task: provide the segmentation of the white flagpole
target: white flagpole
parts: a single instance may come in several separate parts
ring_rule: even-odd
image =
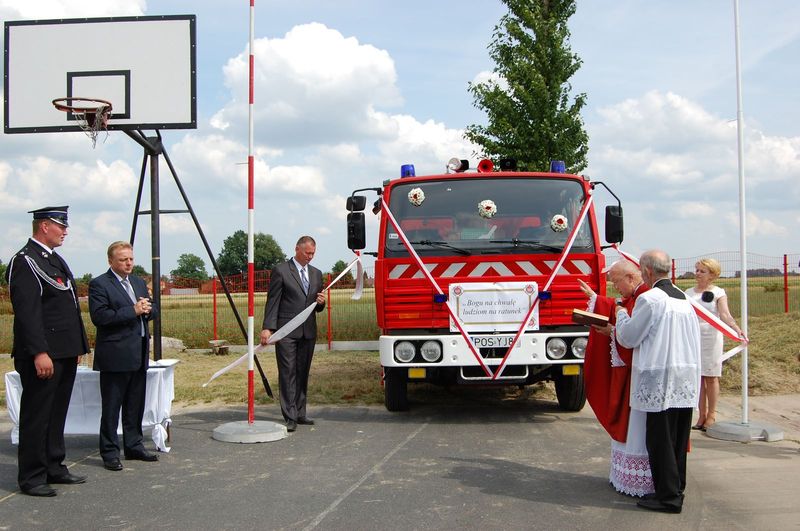
[[[748,299],[746,221],[745,185],[744,166],[744,147],[743,130],[744,126],[743,117],[741,79],[740,37],[739,6],[738,0],[734,0],[735,40],[736,71],[737,107],[737,125],[739,200],[739,213],[741,272],[740,282],[741,298],[741,328],[745,336],[749,338],[748,329]],[[742,424],[748,424],[748,349],[746,343],[742,352]]]

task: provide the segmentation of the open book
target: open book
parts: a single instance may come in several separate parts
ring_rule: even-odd
[[[573,309],[572,314],[572,321],[575,323],[585,325],[593,325],[604,326],[608,324],[609,318],[603,315],[578,309]]]

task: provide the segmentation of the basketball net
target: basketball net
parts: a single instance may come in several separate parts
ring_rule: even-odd
[[[79,126],[92,141],[92,147],[95,149],[97,138],[101,130],[105,131],[104,143],[108,137],[108,132],[107,128],[109,113],[106,106],[102,105],[93,110],[76,110],[70,111],[72,115],[77,121]]]
[[[112,104],[108,101],[102,99],[79,97],[66,97],[53,100],[53,104],[57,110],[69,113],[77,122],[82,131],[91,139],[93,148],[95,147],[98,135],[101,130],[106,131],[106,137],[104,140],[108,138],[108,122],[110,118],[112,109]]]

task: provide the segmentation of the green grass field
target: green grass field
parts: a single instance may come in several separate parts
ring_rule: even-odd
[[[208,341],[214,338],[213,295],[167,295],[162,298],[162,336],[181,339],[188,348],[204,348],[208,346]],[[376,323],[374,296],[374,291],[369,288],[364,290],[363,297],[357,301],[351,300],[352,289],[332,290],[330,296],[330,311],[332,341],[376,340],[380,333]],[[754,317],[784,313],[783,280],[775,277],[757,278],[748,279],[748,316]],[[224,294],[220,293],[217,297],[217,337],[235,344],[244,344],[246,341]],[[7,299],[0,299],[0,352],[10,352],[12,339],[12,327],[13,317],[10,303]],[[717,283],[726,290],[732,315],[738,319],[741,312],[741,294],[737,279],[719,279]],[[800,277],[791,277],[789,289],[789,302],[790,312],[800,312]],[[328,342],[328,310],[317,314],[319,342]],[[255,327],[258,332],[263,316],[266,293],[256,293],[255,298]],[[247,294],[237,293],[232,296],[246,329],[247,320]],[[88,334],[93,344],[95,332],[88,315],[87,302],[81,303]],[[677,284],[683,289],[694,285],[692,280],[679,280]]]

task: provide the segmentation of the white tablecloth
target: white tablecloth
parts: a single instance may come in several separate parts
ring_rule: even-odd
[[[142,424],[144,428],[152,428],[152,439],[160,451],[170,451],[166,444],[166,429],[170,424],[171,404],[174,397],[174,366],[180,361],[176,359],[163,359],[157,362],[151,361],[147,374],[145,409]],[[101,400],[99,384],[99,372],[79,365],[66,421],[65,434],[99,434],[101,410]],[[19,407],[22,388],[19,374],[14,371],[5,374],[6,401],[8,410],[13,426],[11,433],[12,444],[18,444],[19,434]]]

